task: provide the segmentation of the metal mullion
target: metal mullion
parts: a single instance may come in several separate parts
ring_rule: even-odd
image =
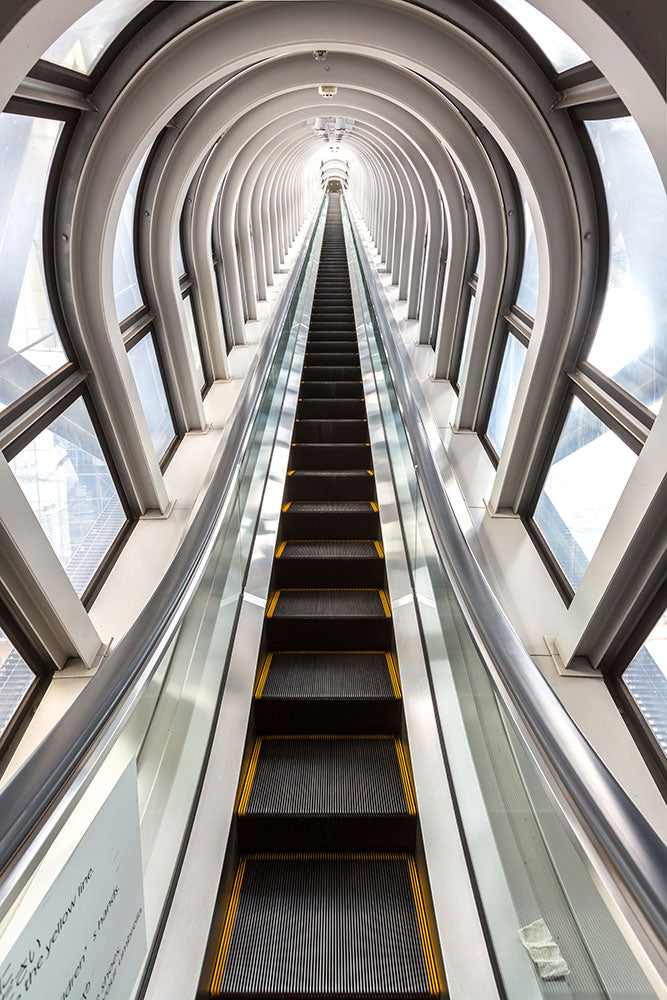
[[[192,288],[194,283],[192,278],[186,272],[180,276],[178,281],[181,294],[184,300]]]
[[[143,309],[139,310],[126,319],[120,326],[124,344],[127,346],[130,341],[134,344],[143,335],[150,329],[155,317],[145,306]]]
[[[14,96],[18,99],[84,112],[90,112],[96,110],[93,104],[86,95],[79,90],[63,84],[38,79],[26,76],[16,89]]]
[[[522,343],[525,348],[528,348],[532,332],[532,322],[530,326],[525,322],[524,317],[528,314],[522,314],[512,306],[512,310],[504,315],[503,318],[506,322],[512,334]]]
[[[71,362],[66,362],[63,366],[34,386],[0,412],[0,441],[6,429],[10,426],[44,398],[57,390],[60,385],[74,374],[77,366]]]
[[[22,410],[0,433],[0,449],[9,461],[59,415],[81,393],[81,387],[88,377],[87,373],[76,371],[49,387],[48,391],[40,394],[28,408]]]
[[[27,74],[27,79],[38,80],[50,84],[62,86],[79,91],[84,94],[90,93],[93,88],[92,82],[89,76],[68,67],[64,67],[45,59],[39,59]]]
[[[584,373],[577,371],[572,371],[566,373],[572,384],[575,395],[611,430],[636,454],[639,454],[648,436],[648,429],[623,408],[616,400]]]
[[[635,420],[645,426],[649,432],[655,421],[655,414],[645,406],[631,394],[624,389],[609,376],[605,374],[588,361],[584,360],[579,363],[578,370],[596,384]]]

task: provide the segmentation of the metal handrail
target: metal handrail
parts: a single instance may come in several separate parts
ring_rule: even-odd
[[[308,259],[324,199],[311,222],[276,313],[261,343],[240,395],[206,493],[187,533],[153,595],[123,639],[53,729],[0,791],[0,880],[4,877],[89,754],[116,712],[134,688],[156,669],[157,663],[150,660],[161,638],[185,612],[193,583],[210,548],[229,494],[236,480],[270,372],[278,344],[302,273]]]
[[[416,470],[421,494],[438,553],[453,586],[495,690],[506,704],[508,696],[559,787],[604,862],[631,901],[642,930],[648,931],[650,958],[664,967],[660,954],[667,939],[667,847],[584,736],[530,656],[501,607],[468,544],[448,498],[440,469],[449,465],[443,444],[438,447],[440,468],[425,424],[429,411],[417,380],[410,384],[408,359],[393,316],[389,313],[366,254],[360,250],[356,222],[348,210],[357,254],[369,299],[372,304]]]

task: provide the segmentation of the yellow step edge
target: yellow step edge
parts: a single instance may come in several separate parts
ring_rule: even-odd
[[[261,698],[262,696],[266,680],[272,659],[273,655],[273,652],[269,652],[265,658],[263,666],[257,679],[254,695],[255,698]]]
[[[381,559],[385,558],[384,557],[384,552],[382,544],[379,541],[375,541],[374,544],[376,548],[378,554]]]
[[[280,594],[280,590],[276,590],[272,596],[269,602],[266,615],[268,618],[272,617],[274,611]]]
[[[282,506],[282,512],[286,512],[289,508],[290,507],[292,502],[288,502]]]
[[[379,593],[380,597],[385,613],[385,618],[391,618],[391,611],[390,604],[388,596],[384,590],[380,590]]]
[[[395,658],[391,652],[386,652],[385,654],[393,690],[396,698],[400,699],[402,695],[399,676]]]
[[[408,858],[408,864],[417,916],[430,991],[431,995],[439,995],[441,992],[439,976],[434,956],[430,933],[427,922],[420,884],[413,856]]]
[[[402,742],[399,738],[395,738],[395,748],[403,783],[407,806],[410,815],[416,815],[416,807],[413,789],[408,767]]]
[[[247,806],[257,765],[259,754],[261,749],[262,739],[258,738],[255,742],[252,754],[244,780],[240,797],[237,809],[239,815],[243,815]]]
[[[286,546],[287,542],[288,541],[285,541],[281,542],[277,549],[275,554],[275,558],[278,559],[280,558]]]
[[[246,858],[242,857],[237,870],[224,924],[222,937],[210,985],[210,994],[218,993],[220,989],[236,914],[246,865]]]
[[[377,503],[373,501],[368,501],[371,505],[372,510],[377,513],[378,511],[378,507]]]

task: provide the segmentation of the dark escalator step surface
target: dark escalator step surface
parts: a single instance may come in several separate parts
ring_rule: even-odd
[[[367,468],[371,462],[371,454],[369,442],[297,442],[292,442],[291,451],[291,464],[292,468],[329,470],[334,469]]]
[[[256,698],[269,699],[393,699],[401,697],[397,670],[391,653],[382,652],[288,652],[268,654],[264,662],[255,693]]]
[[[380,542],[368,540],[301,540],[295,541],[289,540],[281,543],[276,556],[284,560],[297,559],[355,559],[364,560],[368,559],[379,560],[383,559],[383,551]]]
[[[344,418],[340,419],[331,419],[321,418],[315,419],[304,417],[306,418],[297,418],[294,434],[294,442],[335,443],[348,442],[357,443],[361,442],[365,443],[368,439],[368,425],[365,419]]]
[[[286,618],[370,619],[374,618],[385,620],[391,616],[388,598],[384,591],[372,588],[338,588],[334,589],[322,588],[285,588],[275,592],[268,606],[268,617],[275,619]]]
[[[370,540],[312,539],[306,540],[289,540],[281,543],[276,552],[275,583],[277,587],[319,587],[324,580],[330,587],[345,587],[354,579],[356,586],[382,588],[384,584],[384,553],[380,542]]]
[[[362,380],[358,379],[351,381],[335,381],[325,382],[320,380],[302,381],[299,392],[302,399],[315,398],[321,399],[329,397],[351,399],[364,399]]]
[[[438,983],[414,860],[410,855],[393,854],[322,855],[261,855],[244,857],[240,862],[211,988],[211,997],[251,997],[257,1000],[280,997],[311,998],[343,998],[364,997],[370,1000],[420,1000],[438,993]]]
[[[345,470],[291,470],[288,475],[285,497],[291,500],[318,500],[322,499],[351,500],[365,500],[372,501],[375,495],[374,480],[371,470],[365,469]]]

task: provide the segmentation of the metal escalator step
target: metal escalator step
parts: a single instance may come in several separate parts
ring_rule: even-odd
[[[368,1000],[420,1000],[440,992],[414,859],[409,855],[393,854],[321,855],[253,855],[241,858],[210,989],[210,997],[238,998],[335,998],[339,1000],[364,997]]]
[[[373,462],[369,442],[297,442],[292,442],[290,459],[292,469],[330,469],[367,468]]]
[[[368,425],[365,418],[346,418],[336,419],[299,417],[295,425],[293,439],[295,443],[358,443],[368,441]]]
[[[245,815],[271,814],[292,815],[413,815],[416,808],[400,741],[392,736],[355,737],[325,736],[292,737],[271,736],[259,738],[259,749],[248,772],[238,811]]]
[[[288,540],[279,547],[279,558],[284,560],[295,559],[366,559],[381,560],[383,556],[382,548],[379,542],[368,540]]]
[[[364,399],[363,385],[361,379],[350,381],[335,381],[325,382],[316,379],[309,381],[302,381],[299,390],[300,398],[333,398]]]
[[[276,652],[268,655],[259,676],[255,696],[264,700],[279,699],[322,699],[331,700],[394,699],[400,697],[400,688],[396,668],[390,653],[378,652],[324,652],[320,653]]]
[[[341,398],[317,399],[302,399],[298,405],[297,413],[300,420],[317,419],[333,420],[344,419],[365,419],[366,415],[365,401],[363,399],[355,400]]]
[[[375,494],[374,477],[369,469],[313,470],[298,470],[290,471],[287,480],[284,500],[294,502],[298,500],[308,501],[324,499],[352,501],[356,500],[373,501]]]
[[[285,588],[276,591],[270,600],[267,611],[267,617],[276,620],[285,618],[298,619],[379,619],[383,621],[392,617],[387,596],[384,591],[373,588],[338,588],[334,589],[296,588]]]
[[[288,509],[292,515],[299,514],[307,515],[318,514],[355,514],[377,512],[377,505],[372,501],[316,500],[318,501],[290,501]]]

